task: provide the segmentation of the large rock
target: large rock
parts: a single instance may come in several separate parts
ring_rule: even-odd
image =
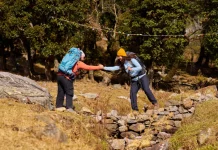
[[[145,125],[141,123],[136,123],[138,124],[134,124],[129,127],[129,129],[134,131],[137,132],[141,132],[145,129]]]
[[[42,105],[42,106],[51,110],[54,108],[51,101],[51,96],[47,89],[41,87],[34,81],[26,77],[25,77],[18,75],[13,74],[8,72],[0,72],[0,98],[12,98],[24,103],[30,103]]]
[[[217,93],[217,89],[216,85],[213,85],[209,86],[202,88],[198,90],[197,89],[197,93],[203,93],[201,94],[205,95],[209,94],[215,96]]]
[[[125,148],[125,140],[123,139],[116,139],[112,140],[112,141],[111,145],[114,150],[124,150]]]
[[[212,129],[211,128],[207,128],[209,129],[201,131],[200,132],[197,137],[197,141],[199,145],[201,145],[205,144],[210,137],[212,133]]]

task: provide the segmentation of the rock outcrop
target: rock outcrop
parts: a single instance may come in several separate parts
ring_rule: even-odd
[[[24,103],[30,103],[42,105],[42,106],[51,110],[53,109],[53,106],[51,100],[51,96],[47,89],[43,88],[37,84],[34,80],[29,79],[29,78],[18,75],[13,74],[8,72],[0,72],[0,98],[12,98]]]
[[[192,116],[195,111],[196,105],[205,101],[218,99],[215,97],[217,90],[216,86],[209,86],[198,90],[193,94],[186,98],[180,101],[176,100],[170,100],[166,103],[164,107],[159,109],[155,110],[148,109],[146,112],[135,115],[134,114],[130,114],[126,116],[120,116],[116,110],[112,110],[110,113],[104,114],[98,112],[95,117],[97,122],[102,123],[108,131],[110,136],[115,139],[109,141],[113,149],[125,149],[130,150],[134,149],[153,150],[167,150],[169,147],[168,139],[177,131],[180,126],[181,128],[182,120],[185,118]],[[198,143],[204,143],[207,138],[208,138],[208,134],[204,134],[198,137]]]

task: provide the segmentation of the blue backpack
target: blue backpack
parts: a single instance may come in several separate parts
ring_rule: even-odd
[[[63,58],[60,64],[59,65],[59,70],[67,75],[71,75],[73,74],[72,69],[74,65],[78,62],[81,56],[81,52],[80,49],[73,47],[72,47]]]

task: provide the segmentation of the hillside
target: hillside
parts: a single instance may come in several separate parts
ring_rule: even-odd
[[[21,150],[30,149],[50,149],[54,150],[65,149],[86,150],[96,149],[98,150],[109,149],[109,145],[106,141],[107,135],[104,127],[96,123],[93,127],[93,119],[86,115],[78,114],[80,115],[75,115],[68,112],[64,112],[50,111],[38,105],[19,103],[12,99],[1,99],[0,104],[1,118],[0,125],[1,135],[0,139],[2,140],[0,147],[4,149],[23,149]],[[74,101],[75,109],[76,111],[80,112],[83,107],[89,108],[93,113],[97,113],[100,110],[105,113],[109,112],[112,110],[117,110],[119,114],[127,115],[127,114],[131,113],[130,104],[128,100],[122,98],[118,98],[118,96],[129,97],[129,86],[116,86],[114,85],[106,86],[100,83],[88,81],[84,79],[82,80],[77,80],[74,85],[75,93],[78,98]],[[198,144],[193,145],[190,143],[195,143],[197,134],[203,129],[211,128],[216,131],[217,127],[218,117],[216,112],[218,105],[218,100],[200,104],[193,116],[184,121],[180,130],[178,130],[172,138],[172,149],[177,149],[183,147],[183,149],[194,149],[198,148]],[[163,90],[154,90],[154,93],[162,107],[173,95],[175,99],[181,100],[182,96],[175,93],[162,91]],[[56,82],[49,82],[39,81],[38,84],[48,89],[52,97],[54,105],[57,92],[57,87]],[[145,103],[150,107],[151,105],[142,91],[139,91],[138,98],[139,110],[141,114],[143,111],[143,107]],[[215,134],[213,139],[206,143],[209,146],[204,146],[203,150],[212,148],[216,149],[217,143],[216,142],[217,135]],[[100,96],[95,99],[88,99],[81,95],[79,95],[85,93],[95,93]],[[183,92],[183,98],[194,92],[193,90]],[[193,139],[192,142],[187,142],[186,139]]]

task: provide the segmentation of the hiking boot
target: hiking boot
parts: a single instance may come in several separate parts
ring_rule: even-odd
[[[67,108],[69,109],[66,109],[66,111],[76,114],[78,113],[71,108]]]
[[[134,116],[138,116],[139,115],[139,111],[135,110],[132,111],[134,112],[132,112]]]
[[[66,108],[64,107],[59,107],[54,110],[62,112],[66,110]]]

